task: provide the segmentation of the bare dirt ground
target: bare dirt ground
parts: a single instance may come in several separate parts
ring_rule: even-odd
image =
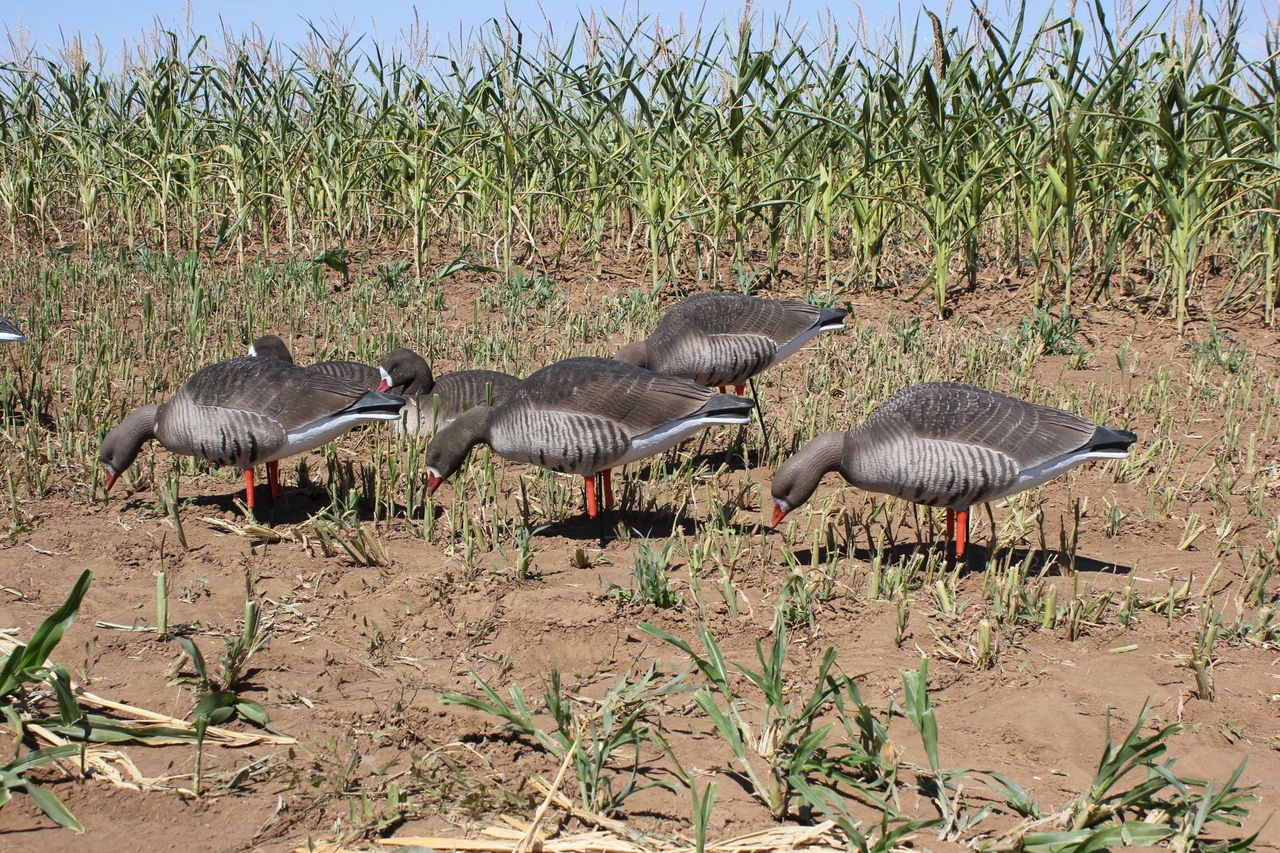
[[[84,568],[96,576],[77,620],[55,653],[80,685],[100,696],[188,720],[195,699],[174,675],[190,671],[175,643],[151,633],[102,626],[152,624],[157,570],[166,571],[171,594],[169,619],[214,658],[243,615],[247,574],[270,617],[272,638],[242,682],[241,694],[264,705],[275,728],[297,739],[297,745],[205,749],[206,796],[196,798],[165,790],[127,791],[97,780],[76,782],[49,770],[39,775],[88,829],[83,836],[55,827],[22,795],[0,810],[0,848],[29,851],[291,850],[330,840],[365,849],[376,836],[473,835],[503,814],[528,817],[541,798],[530,779],[554,777],[558,762],[525,739],[505,734],[496,718],[440,701],[446,690],[475,694],[474,671],[500,690],[519,682],[534,704],[552,667],[582,696],[598,696],[635,662],[654,660],[672,674],[688,661],[638,628],[643,621],[690,639],[701,615],[734,660],[755,661],[755,642],[768,639],[780,590],[787,577],[784,550],[808,564],[818,516],[801,519],[788,535],[755,536],[736,566],[737,614],[707,584],[695,608],[686,560],[673,556],[672,578],[686,606],[667,610],[628,602],[610,591],[632,587],[637,538],[599,540],[599,529],[576,509],[534,535],[530,577],[512,578],[509,554],[492,553],[477,573],[463,564],[451,542],[424,542],[404,523],[371,521],[390,563],[366,568],[291,541],[270,542],[212,527],[203,518],[243,522],[234,505],[238,476],[184,479],[186,552],[150,492],[124,493],[91,505],[57,497],[25,506],[35,525],[0,546],[0,624],[24,637],[59,604]],[[944,620],[929,589],[916,590],[905,631],[899,632],[897,605],[863,595],[868,564],[865,544],[839,556],[833,594],[814,601],[809,619],[792,626],[788,665],[797,689],[807,686],[824,649],[834,647],[841,672],[858,676],[864,698],[878,710],[903,693],[900,674],[927,656],[943,766],[1000,771],[1020,783],[1048,814],[1061,808],[1090,784],[1102,752],[1109,713],[1120,735],[1149,701],[1152,725],[1181,723],[1169,746],[1183,775],[1224,781],[1246,757],[1242,779],[1260,798],[1237,836],[1258,830],[1280,802],[1280,652],[1273,643],[1220,642],[1214,650],[1214,701],[1198,698],[1189,659],[1200,625],[1193,608],[1098,620],[1072,640],[1064,626],[1003,630],[990,670],[949,656],[957,637],[970,639],[981,608]],[[1021,547],[1050,562],[1076,498],[1095,508],[1079,526],[1077,573],[1051,567],[1044,576],[1065,603],[1075,590],[1121,595],[1133,577],[1145,593],[1161,595],[1191,579],[1191,593],[1229,589],[1240,580],[1241,561],[1217,550],[1214,529],[1180,551],[1186,517],[1162,517],[1150,507],[1148,489],[1087,467],[1038,490],[1044,554],[1033,527]],[[1078,370],[1067,355],[1037,360],[1029,381],[1086,390],[1118,384],[1111,353],[1128,346],[1134,383],[1150,382],[1159,371],[1188,372],[1191,357],[1165,320],[1098,306],[1081,323],[1098,356]],[[774,824],[739,776],[725,774],[730,752],[687,693],[663,699],[662,730],[689,774],[720,783],[707,834],[716,840]],[[626,800],[627,825],[656,837],[691,837],[689,795],[655,787]],[[764,389],[767,410],[782,412],[789,395],[802,394],[813,348],[856,361],[838,336],[827,336],[774,374]],[[124,748],[144,776],[190,788],[196,750],[186,746]],[[1017,325],[1025,297],[970,296],[956,308],[969,323],[993,332]],[[1276,333],[1246,319],[1218,325],[1276,378],[1280,352]],[[976,547],[956,588],[958,599],[982,601],[989,533],[983,514],[975,511]],[[918,311],[896,296],[856,296],[854,327],[872,327]],[[284,505],[260,513],[266,524],[292,525],[327,503],[322,495],[290,489]],[[465,328],[474,296],[463,280],[450,285],[448,322]],[[891,725],[894,741],[911,762],[925,763],[919,739],[899,714]],[[747,477],[767,495],[770,469],[755,467],[715,475],[726,495]],[[639,512],[626,523],[662,541],[673,533],[670,516]],[[833,477],[819,491],[838,509],[868,500]],[[642,758],[647,779],[676,780],[669,757],[649,749]],[[1255,448],[1260,466],[1271,466],[1270,515],[1280,507],[1275,444]],[[901,533],[899,558],[940,537],[923,527]],[[924,828],[907,843],[917,849],[963,849]],[[1250,517],[1233,531],[1246,545],[1264,540],[1266,523]],[[1118,535],[1105,535],[1103,505],[1131,510]],[[1255,849],[1280,849],[1280,821],[1264,827]],[[401,817],[388,806],[389,784],[413,794]],[[1214,430],[1215,412],[1206,409],[1202,431],[1180,438],[1192,449]],[[931,805],[907,790],[902,810],[933,817]],[[583,827],[553,806],[544,829]],[[991,833],[1020,820],[997,803]],[[503,489],[515,489],[521,466],[501,465]],[[757,503],[733,519],[747,528],[763,517]],[[703,453],[726,449],[732,434],[711,435]],[[924,341],[942,323],[924,319]],[[695,503],[689,515],[705,519],[707,507]],[[1277,414],[1258,410],[1249,426]],[[567,285],[574,301],[587,283]]]

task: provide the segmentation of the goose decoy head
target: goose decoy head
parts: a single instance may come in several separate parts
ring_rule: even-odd
[[[156,405],[147,405],[136,409],[104,437],[99,454],[99,460],[107,474],[105,489],[109,491],[122,472],[132,465],[144,443],[155,438],[155,426],[156,416],[160,407]]]
[[[647,356],[646,345],[644,341],[639,341],[626,344],[622,346],[614,357],[614,359],[635,365],[641,367],[647,367]]]
[[[464,412],[434,435],[424,451],[424,460],[428,470],[428,493],[433,494],[440,484],[460,468],[475,445],[484,441],[490,408],[486,406],[477,406]]]
[[[253,341],[248,352],[249,357],[270,358],[290,363],[294,363],[290,351],[282,339],[274,334],[268,334],[259,337]]]
[[[806,502],[816,489],[823,476],[829,472],[840,469],[845,434],[841,432],[829,432],[817,436],[779,466],[770,485],[774,507],[770,526],[777,527],[786,515]]]
[[[402,396],[415,396],[429,394],[435,382],[429,365],[418,353],[406,348],[400,348],[388,354],[382,361],[379,368],[382,378],[378,391],[393,393]]]
[[[26,336],[13,323],[6,319],[0,317],[0,341],[22,342],[26,340]]]

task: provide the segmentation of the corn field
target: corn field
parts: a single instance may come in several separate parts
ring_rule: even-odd
[[[1146,27],[1107,19],[1100,4],[1080,19],[992,21],[975,12],[971,25],[951,30],[933,17],[932,37],[882,42],[833,25],[821,35],[745,13],[739,22],[669,31],[655,22],[589,18],[559,37],[530,37],[510,21],[494,21],[463,49],[439,56],[423,38],[384,44],[317,32],[294,49],[237,35],[220,43],[168,33],[112,64],[70,48],[53,57],[23,50],[0,66],[0,232],[17,251],[50,249],[191,251],[241,262],[256,256],[372,246],[406,254],[420,280],[435,253],[473,250],[501,268],[638,257],[657,285],[682,279],[712,280],[749,265],[775,274],[783,263],[830,288],[900,288],[946,314],[962,290],[1015,275],[1036,306],[1128,298],[1184,322],[1198,312],[1252,312],[1274,326],[1280,297],[1280,60],[1270,36],[1259,58],[1244,55],[1238,1],[1212,16],[1199,9]]]

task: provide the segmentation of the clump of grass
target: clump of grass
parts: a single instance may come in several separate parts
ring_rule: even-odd
[[[669,749],[660,731],[653,723],[658,699],[683,689],[682,674],[662,681],[662,674],[653,663],[644,669],[620,674],[600,702],[582,703],[565,693],[558,670],[552,670],[542,697],[545,712],[551,716],[552,727],[538,725],[519,685],[512,684],[505,699],[481,677],[473,673],[473,680],[483,694],[480,698],[453,692],[442,694],[442,702],[478,709],[501,719],[509,730],[530,739],[559,762],[570,761],[577,780],[582,804],[589,810],[603,815],[616,814],[631,795],[656,786],[678,791],[679,786],[670,779],[641,779],[643,748]]]
[[[1020,340],[1026,343],[1035,343],[1044,355],[1071,355],[1083,352],[1083,346],[1079,339],[1080,331],[1078,319],[1066,309],[1056,314],[1036,306],[1031,318],[1022,320],[1019,325],[1017,333]]]
[[[671,584],[668,573],[674,540],[668,540],[661,549],[654,548],[648,540],[639,543],[633,562],[634,567],[633,586],[630,590],[613,590],[619,598],[635,603],[647,604],[663,609],[677,608],[683,606],[683,598]]]
[[[8,654],[0,671],[0,710],[18,742],[26,738],[26,726],[36,722],[27,707],[29,703],[28,685],[51,684],[60,707],[56,722],[69,726],[81,723],[85,719],[71,691],[69,677],[65,668],[57,664],[47,665],[48,659],[77,615],[82,601],[92,581],[93,574],[87,570],[82,573],[63,603],[37,627],[28,643],[16,646]],[[31,750],[19,756],[15,742],[15,757],[0,768],[0,806],[8,801],[14,792],[24,792],[45,815],[59,825],[81,832],[85,829],[56,795],[34,783],[27,775],[31,770],[66,759],[77,758],[83,761],[84,745],[74,743]]]

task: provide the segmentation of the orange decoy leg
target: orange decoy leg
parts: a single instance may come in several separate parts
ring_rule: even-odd
[[[745,385],[734,385],[734,394],[738,396],[742,396],[744,394],[746,387]]]
[[[277,499],[281,497],[282,491],[279,482],[279,462],[277,460],[266,463],[270,495],[273,500]]]
[[[718,387],[718,392],[722,394],[725,393],[726,387],[727,386],[721,385],[716,387]]]
[[[254,472],[252,468],[244,470],[244,478],[246,494],[246,506],[252,511],[255,507],[255,493]]]
[[[955,519],[954,510],[948,507],[945,512],[946,535],[945,535],[944,546],[949,546],[954,538],[955,532]]]
[[[969,510],[965,509],[956,512],[956,535],[955,539],[956,545],[956,559],[959,560],[963,559],[968,540],[969,528]]]
[[[589,517],[595,519],[598,515],[598,507],[596,493],[596,489],[595,474],[590,475],[584,475],[586,495],[587,507]]]
[[[604,509],[613,509],[614,501],[611,476],[612,472],[611,469],[605,469],[602,473],[603,487],[605,500],[604,505]]]

